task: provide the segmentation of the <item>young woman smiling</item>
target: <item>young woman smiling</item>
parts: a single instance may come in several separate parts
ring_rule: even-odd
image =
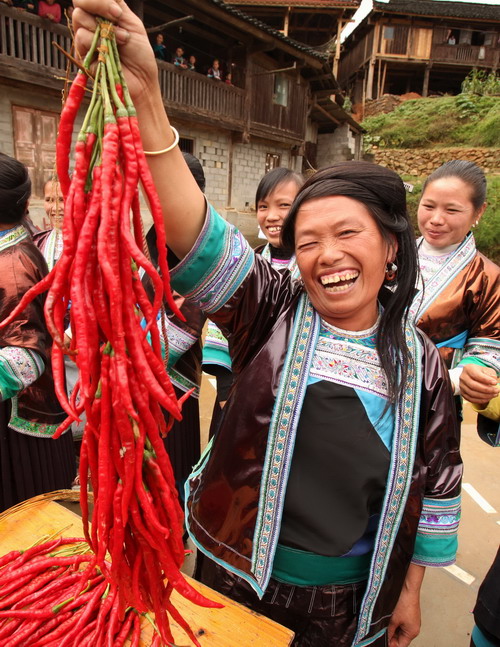
[[[429,176],[424,186],[418,209],[418,224],[422,237],[418,242],[421,283],[412,305],[412,312],[419,326],[437,345],[449,369],[456,395],[461,395],[472,403],[482,405],[498,394],[497,377],[500,373],[500,268],[477,251],[472,231],[482,217],[486,207],[486,179],[481,169],[471,162],[455,160],[444,164]]]

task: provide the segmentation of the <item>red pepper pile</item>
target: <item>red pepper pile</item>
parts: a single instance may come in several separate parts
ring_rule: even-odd
[[[139,614],[130,606],[120,619],[119,597],[116,585],[109,582],[97,568],[88,569],[85,581],[80,568],[94,560],[84,539],[63,539],[59,538],[33,547],[23,552],[14,551],[0,558],[0,647],[71,647],[87,647],[104,644],[108,647],[122,647],[129,637],[131,647],[138,647],[141,630]]]
[[[61,118],[57,147],[57,170],[65,202],[63,254],[51,273],[25,296],[5,324],[16,316],[34,296],[49,288],[45,306],[46,323],[54,341],[52,361],[57,395],[69,418],[56,432],[57,437],[85,410],[87,420],[80,455],[81,503],[85,536],[95,555],[95,563],[118,588],[120,618],[131,605],[141,613],[153,609],[161,641],[172,643],[167,611],[198,644],[190,628],[173,607],[169,597],[173,588],[198,605],[220,606],[203,598],[184,578],[179,570],[183,562],[183,514],[179,505],[172,469],[161,438],[167,431],[162,408],[179,420],[181,412],[163,362],[157,315],[164,297],[173,311],[178,312],[170,292],[162,211],[142,149],[136,116],[121,70],[112,26],[102,20],[84,64],[86,71],[97,53],[98,60],[93,83],[92,97],[76,144],[74,170],[70,181],[68,174],[73,125],[90,75],[80,71],[70,90]],[[146,193],[157,233],[160,275],[143,253],[145,247],[138,192],[139,181]],[[69,401],[65,392],[63,354],[73,355],[79,370],[80,380]],[[142,268],[155,286],[154,302],[149,302],[137,269]],[[91,531],[89,527],[87,496],[89,473],[95,500]],[[65,345],[64,319],[69,310],[72,337],[69,349]],[[110,565],[105,560],[107,551],[111,555]]]

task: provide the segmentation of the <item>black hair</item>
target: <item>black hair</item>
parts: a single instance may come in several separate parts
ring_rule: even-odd
[[[203,168],[198,158],[191,154],[183,151],[183,156],[185,161],[198,185],[202,192],[205,192],[206,180]]]
[[[487,183],[485,175],[483,171],[479,166],[472,162],[463,160],[453,160],[445,163],[433,172],[426,180],[423,186],[422,193],[422,197],[425,192],[427,186],[434,181],[442,178],[455,177],[461,180],[469,186],[472,190],[472,203],[476,211],[480,209],[486,200]]]
[[[26,213],[27,204],[31,194],[31,180],[26,166],[16,159],[9,156],[0,152],[0,224],[18,224]]]
[[[329,167],[318,171],[308,179],[300,190],[283,225],[281,236],[283,246],[290,250],[295,248],[295,223],[298,211],[303,204],[313,199],[335,196],[346,196],[363,204],[373,217],[384,239],[390,243],[395,236],[398,246],[395,261],[397,268],[397,287],[386,303],[387,287],[381,286],[378,297],[385,303],[377,333],[376,345],[388,382],[389,401],[393,403],[403,394],[411,358],[405,337],[404,328],[414,293],[418,269],[417,253],[413,229],[407,212],[405,188],[401,179],[396,173],[384,167],[364,161],[337,162]]]
[[[295,181],[298,189],[304,184],[304,179],[302,175],[287,168],[281,167],[277,167],[265,174],[260,181],[256,193],[255,202],[256,210],[258,207],[258,203],[262,200],[266,199],[276,188],[278,186],[289,181]]]

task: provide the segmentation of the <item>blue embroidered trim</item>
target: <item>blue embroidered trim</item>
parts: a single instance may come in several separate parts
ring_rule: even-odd
[[[387,628],[384,628],[369,638],[360,642],[354,643],[353,642],[353,647],[364,647],[371,644],[377,640],[381,637],[387,632]]]
[[[459,495],[450,499],[439,499],[424,498],[418,530],[420,534],[455,534],[458,528],[461,514],[461,496]]]
[[[5,235],[0,238],[0,251],[3,251],[8,248],[20,242],[28,237],[28,233],[24,226],[20,225],[16,227],[5,232]]]
[[[426,311],[443,290],[448,286],[457,275],[461,271],[472,261],[476,254],[475,240],[472,234],[468,234],[461,245],[451,254],[448,260],[434,276],[426,282],[423,290],[419,290],[415,296],[410,309],[409,318],[417,321]],[[423,240],[419,239],[418,244]]]
[[[374,608],[387,568],[390,556],[402,518],[410,487],[418,435],[421,379],[421,361],[422,349],[415,328],[410,325],[406,331],[406,340],[413,362],[408,368],[407,386],[404,399],[397,407],[390,468],[372,560],[369,579],[360,611],[357,632],[354,641],[356,645],[368,634]]]
[[[306,389],[309,370],[320,327],[320,318],[313,308],[306,294],[302,294],[299,300],[293,329],[270,425],[266,454],[261,482],[258,513],[253,543],[252,570],[261,589],[265,590],[271,576],[273,560],[278,540],[286,487],[294,447],[296,430]]]
[[[171,273],[172,285],[179,293],[195,302],[203,310],[209,313],[218,311],[234,294],[253,267],[254,259],[254,252],[240,232],[222,218],[210,206],[202,230],[192,249]]]
[[[469,338],[466,344],[462,360],[469,359],[476,359],[488,366],[490,366],[500,373],[500,340],[488,338]]]

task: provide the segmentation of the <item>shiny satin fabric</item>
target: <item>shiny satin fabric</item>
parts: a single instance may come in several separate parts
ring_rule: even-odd
[[[233,367],[237,376],[209,457],[202,470],[195,471],[191,479],[191,495],[188,502],[189,527],[197,542],[208,552],[246,574],[250,574],[254,534],[257,520],[259,495],[271,418],[287,348],[291,340],[295,310],[302,287],[300,282],[291,283],[288,279],[274,275],[271,288],[267,268],[258,261],[251,278],[242,285],[226,306],[213,319],[229,337],[233,358]],[[450,498],[459,495],[462,469],[458,446],[458,429],[447,372],[436,349],[423,335],[423,378],[419,437],[410,491],[382,587],[376,603],[370,634],[375,634],[386,626],[399,596],[412,555],[424,495]],[[232,331],[226,326],[231,318],[231,306],[235,299],[240,305],[231,323]]]
[[[465,331],[468,333],[468,338],[483,338],[500,340],[500,268],[478,251],[473,259],[442,291],[416,324],[436,343],[448,340]],[[443,346],[440,350],[441,355],[450,369],[455,349]]]
[[[43,375],[17,397],[18,407],[17,416],[31,422],[43,424],[58,424],[64,420],[65,415],[60,406],[55,394],[50,361],[51,339],[46,328],[43,310],[45,296],[41,295],[31,302],[12,324],[0,330],[0,347],[17,346],[38,352],[46,363]],[[41,253],[28,238],[0,251],[0,321],[7,317],[27,291],[47,274],[47,266]]]

